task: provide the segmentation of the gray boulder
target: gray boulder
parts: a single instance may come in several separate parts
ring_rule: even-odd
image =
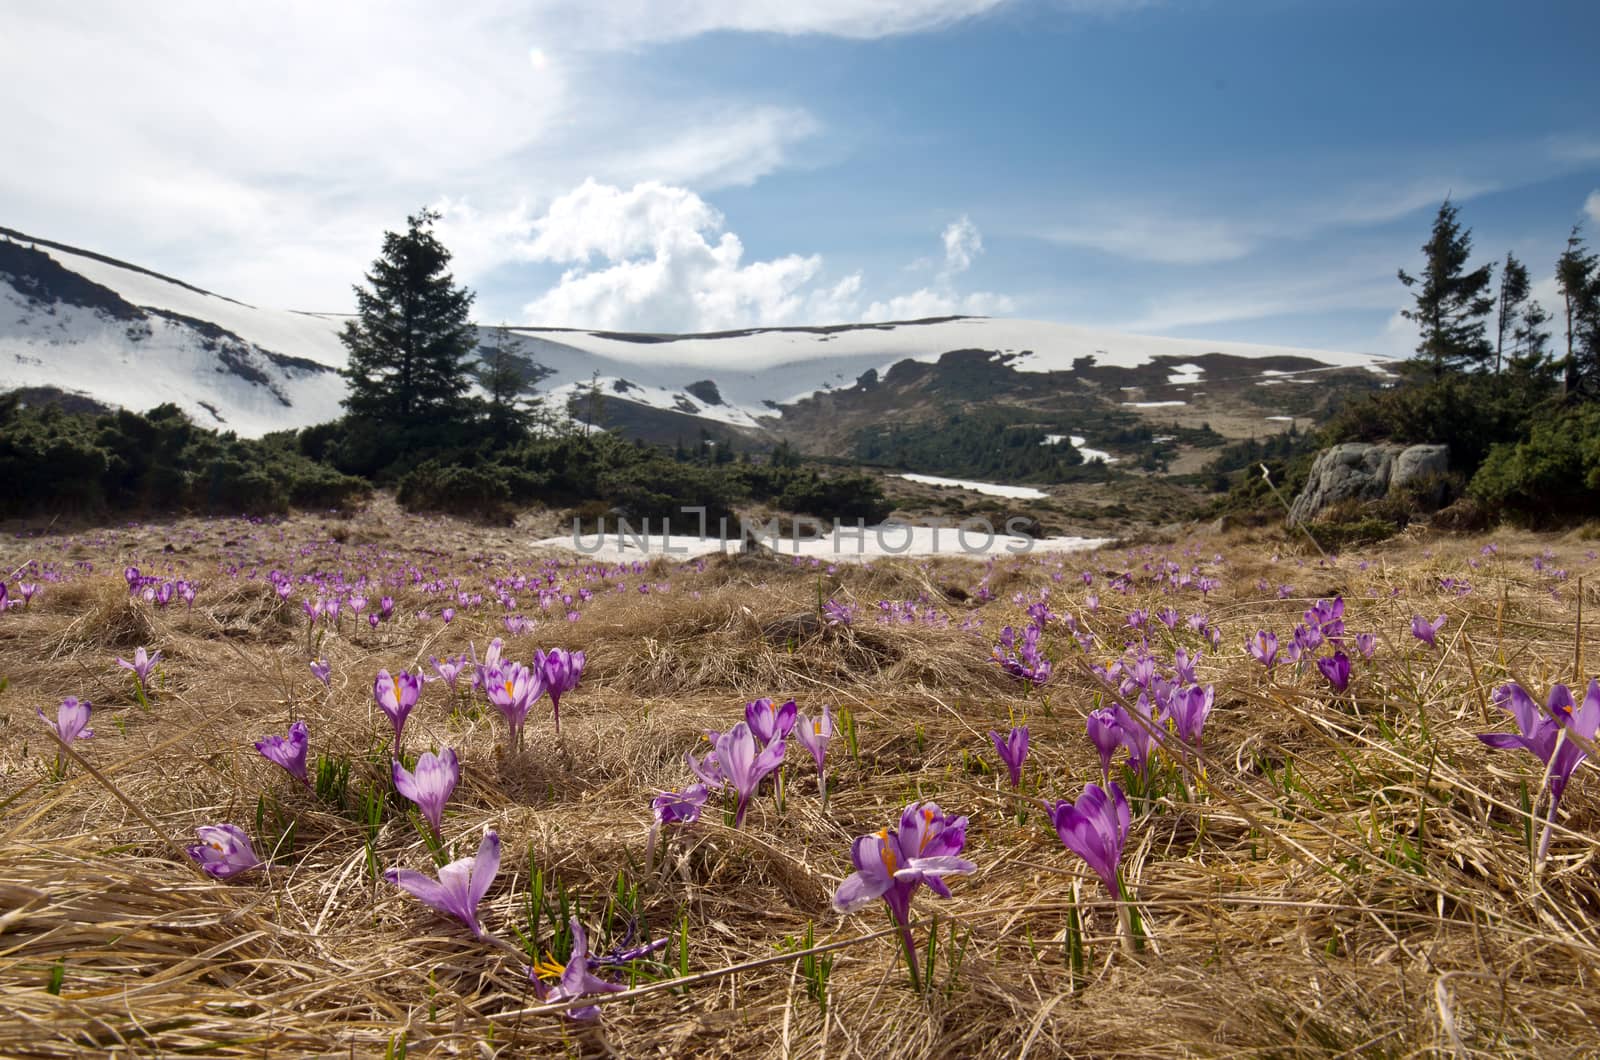
[[[1325,509],[1346,500],[1375,501],[1388,497],[1394,490],[1433,483],[1435,491],[1442,490],[1442,477],[1448,470],[1448,447],[1443,445],[1420,445],[1406,446],[1393,443],[1346,443],[1321,451],[1313,464],[1304,491],[1294,500],[1289,517],[1291,526],[1311,522]],[[1435,496],[1431,502],[1438,503],[1443,496]]]

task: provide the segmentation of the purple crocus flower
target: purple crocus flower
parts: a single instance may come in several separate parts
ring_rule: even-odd
[[[1351,668],[1348,656],[1341,651],[1330,657],[1318,658],[1316,662],[1318,668],[1336,692],[1342,693],[1348,688]]]
[[[1029,731],[1026,725],[1012,728],[1007,736],[1003,737],[996,731],[991,730],[988,734],[1010,775],[1011,785],[1014,789],[1020,786],[1022,771],[1029,749]]]
[[[826,773],[825,762],[828,745],[833,735],[833,720],[828,707],[824,705],[821,715],[814,720],[803,713],[797,714],[795,731],[801,743],[813,756],[818,772],[819,791],[825,808],[827,798]]]
[[[757,754],[755,738],[746,722],[740,722],[727,732],[717,737],[715,741],[717,764],[726,781],[733,786],[737,797],[734,825],[737,829],[741,824],[750,799],[756,792],[762,779],[779,767],[784,759],[785,745],[782,739],[774,740]]]
[[[1173,720],[1179,737],[1187,744],[1198,746],[1201,742],[1204,726],[1214,705],[1214,687],[1210,685],[1202,687],[1196,685],[1184,690],[1174,690],[1166,700],[1168,716]]]
[[[501,854],[499,837],[493,830],[486,830],[476,855],[455,860],[439,869],[437,880],[413,870],[394,868],[387,869],[384,874],[386,880],[406,891],[433,909],[459,919],[471,929],[476,937],[483,938],[484,932],[478,918],[478,908],[499,869]]]
[[[1096,748],[1101,759],[1103,778],[1108,778],[1111,759],[1115,751],[1123,742],[1122,730],[1112,709],[1102,708],[1089,712],[1087,720],[1087,735]]]
[[[537,667],[531,669],[515,662],[508,662],[482,672],[485,692],[490,701],[505,717],[509,730],[509,745],[521,747],[523,738],[523,731],[527,716],[533,704],[546,689],[542,671]]]
[[[713,748],[698,761],[691,752],[685,752],[684,759],[691,771],[696,774],[707,787],[713,790],[720,790],[727,784],[727,777],[721,768],[716,749],[717,742],[721,737],[720,733],[713,731],[707,733],[706,738]]]
[[[1060,839],[1067,848],[1081,857],[1100,878],[1114,898],[1121,899],[1118,869],[1130,826],[1130,810],[1125,796],[1119,785],[1113,782],[1105,789],[1089,783],[1075,804],[1062,800],[1049,809],[1051,820]]]
[[[35,708],[38,715],[57,735],[63,743],[70,744],[76,740],[93,738],[94,732],[88,726],[92,705],[89,700],[81,700],[76,697],[67,697],[59,703],[57,713],[57,720],[53,722],[48,719],[40,708]]]
[[[1261,628],[1250,639],[1247,646],[1252,656],[1270,671],[1277,661],[1278,641],[1274,633]]]
[[[1157,730],[1152,717],[1152,703],[1147,693],[1140,692],[1132,712],[1119,703],[1112,708],[1120,734],[1120,743],[1129,750],[1129,765],[1135,773],[1143,774],[1147,771],[1152,746],[1158,740]]]
[[[394,785],[399,794],[413,802],[430,824],[436,840],[441,838],[442,817],[445,805],[459,782],[460,770],[454,749],[447,748],[441,753],[423,752],[417,759],[414,770],[407,771],[399,760],[392,761],[392,777]]]
[[[852,844],[851,859],[857,870],[843,881],[832,899],[833,906],[842,913],[850,913],[882,897],[900,934],[914,986],[919,985],[915,954],[917,950],[909,929],[909,908],[917,885],[924,882],[941,898],[951,897],[943,876],[972,873],[977,866],[957,856],[964,846],[968,818],[945,816],[936,803],[909,804],[902,813],[898,829],[858,837]]]
[[[746,720],[752,732],[764,747],[774,740],[784,740],[795,726],[798,712],[795,701],[791,699],[778,706],[771,698],[762,698],[748,703],[746,709]]]
[[[253,850],[248,835],[235,825],[225,824],[203,825],[196,828],[198,843],[188,845],[185,850],[204,872],[217,879],[227,880],[246,871],[260,867],[262,863]]]
[[[652,810],[658,825],[692,823],[698,820],[709,793],[707,786],[702,783],[687,785],[682,791],[666,792],[659,795],[652,801]]]
[[[309,662],[309,668],[313,675],[327,688],[331,688],[331,667],[325,658]]]
[[[23,602],[25,608],[31,604],[31,599],[39,592],[37,583],[18,582],[18,590]]]
[[[1446,615],[1440,615],[1430,624],[1422,615],[1416,614],[1411,621],[1411,631],[1414,637],[1432,647],[1436,646],[1437,635],[1441,632],[1447,620]]]
[[[1495,691],[1495,705],[1513,715],[1521,734],[1488,733],[1478,735],[1484,743],[1498,749],[1525,748],[1546,764],[1550,793],[1550,804],[1537,857],[1541,862],[1547,851],[1556,808],[1574,771],[1587,756],[1587,749],[1574,737],[1593,745],[1600,730],[1600,683],[1592,680],[1581,705],[1576,705],[1569,689],[1561,683],[1553,686],[1548,698],[1547,713],[1542,713],[1531,696],[1518,683],[1508,683]]]
[[[147,653],[146,649],[141,646],[135,650],[133,662],[120,657],[116,660],[119,666],[133,671],[135,675],[141,690],[148,690],[149,677],[155,665],[161,658],[161,652]]]
[[[578,686],[587,659],[583,651],[569,652],[564,649],[556,648],[547,652],[536,652],[535,668],[542,672],[545,690],[551,700],[555,729],[559,734],[559,707],[560,697]]]
[[[422,689],[421,677],[402,670],[392,677],[387,670],[380,670],[374,682],[374,696],[378,706],[390,720],[395,733],[396,746],[400,741],[403,727],[410,712],[414,709]]]
[[[290,725],[287,736],[269,735],[255,743],[255,747],[262,756],[281,767],[303,784],[310,785],[307,771],[308,729],[306,722],[300,719]]]
[[[469,664],[464,658],[448,658],[442,662],[437,657],[430,657],[430,663],[440,678],[444,680],[453,694],[456,689],[456,683],[460,674],[468,668]]]
[[[559,981],[554,988],[544,990],[537,978],[538,967],[535,971],[535,984],[544,1001],[551,1003],[567,1001],[599,993],[609,993],[626,990],[624,985],[607,981],[596,976],[589,970],[590,960],[587,937],[577,917],[569,919],[569,928],[572,938],[572,950],[565,966],[560,968]],[[599,1017],[599,1007],[594,1005],[572,1007],[564,1013],[571,1019],[590,1020]]]
[[[1371,659],[1375,653],[1377,642],[1375,634],[1371,633],[1360,633],[1355,636],[1355,646],[1364,659]]]

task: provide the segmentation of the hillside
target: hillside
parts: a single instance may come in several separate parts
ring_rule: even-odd
[[[1382,384],[1385,362],[1367,355],[1196,340],[1125,335],[1049,322],[951,316],[915,321],[671,335],[511,328],[507,343],[523,365],[527,388],[580,418],[595,418],[631,436],[668,444],[707,437],[744,448],[763,448],[785,438],[806,454],[937,472],[961,472],[928,447],[884,436],[887,425],[945,432],[951,419],[979,412],[1001,428],[1029,431],[1026,444],[1055,446],[1069,464],[1075,445],[1126,460],[1164,434],[1181,449],[1274,432],[1316,420],[1337,398]],[[137,409],[174,401],[201,424],[250,436],[322,422],[340,415],[343,317],[259,308],[99,254],[0,227],[0,383],[9,388],[54,388],[73,396]],[[1208,431],[1205,437],[1177,438],[1172,426]],[[484,328],[481,351],[499,342],[497,330]]]

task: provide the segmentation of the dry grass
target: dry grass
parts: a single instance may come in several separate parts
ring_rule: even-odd
[[[975,598],[983,567],[950,559],[822,570],[731,559],[620,575],[625,592],[598,583],[579,623],[550,618],[506,645],[513,659],[556,644],[589,652],[585,683],[564,702],[562,738],[536,713],[525,752],[507,753],[493,712],[453,707],[442,685],[430,685],[407,728],[408,744],[457,747],[464,777],[446,816],[447,839],[471,846],[485,825],[501,833],[506,856],[483,917],[490,931],[515,946],[534,870],[579,894],[596,929],[620,875],[637,884],[652,928],[689,927],[689,982],[643,980],[588,1025],[540,1011],[521,962],[370,876],[361,823],[301,790],[253,751],[252,740],[305,717],[315,752],[349,757],[359,786],[380,777],[387,759],[372,755],[386,726],[369,696],[374,672],[465,650],[500,633],[496,609],[370,631],[347,622],[318,646],[334,667],[331,692],[309,677],[304,622],[260,583],[227,579],[217,565],[377,572],[419,565],[476,591],[488,576],[542,568],[498,531],[408,522],[380,509],[329,541],[327,519],[264,527],[201,522],[9,543],[6,562],[93,560],[97,573],[50,585],[31,609],[0,615],[0,928],[0,1055],[382,1055],[402,1040],[413,1055],[852,1056],[1595,1055],[1600,1004],[1599,782],[1587,764],[1572,781],[1549,862],[1534,872],[1524,841],[1520,787],[1541,782],[1532,757],[1487,750],[1473,734],[1509,726],[1486,698],[1512,675],[1540,688],[1575,676],[1578,585],[1532,572],[1527,558],[1549,546],[1573,573],[1593,568],[1582,543],[1499,534],[1500,556],[1468,571],[1481,540],[1396,543],[1328,570],[1297,559],[1281,541],[1240,539],[996,565],[987,605]],[[986,731],[1026,718],[1033,735],[1029,797],[1073,797],[1099,770],[1082,721],[1102,691],[1064,630],[1047,637],[1061,662],[1046,695],[1026,692],[985,660],[999,627],[1020,617],[1011,595],[1050,586],[1052,608],[1079,615],[1114,653],[1132,606],[1205,610],[1223,630],[1223,651],[1200,666],[1219,699],[1205,742],[1205,780],[1191,800],[1174,789],[1136,818],[1125,865],[1151,938],[1144,954],[1121,951],[1112,904],[1030,804],[997,780]],[[681,756],[761,694],[850,709],[860,728],[859,757],[834,741],[828,813],[822,812],[808,758],[792,752],[783,812],[765,791],[738,832],[716,814],[660,843],[651,873],[643,868],[650,796],[688,781]],[[877,912],[842,919],[828,910],[853,836],[885,826],[914,797],[972,816],[967,852],[980,866],[943,904],[919,897],[918,912],[971,935],[957,977],[943,952],[935,992],[912,994]],[[1311,599],[1344,592],[1351,631],[1377,631],[1385,644],[1340,698],[1315,674],[1267,676],[1240,648],[1259,625],[1285,636]],[[172,852],[198,824],[229,819],[253,832],[263,794],[268,823],[295,821],[295,847],[267,872],[213,883]],[[1164,556],[1211,569],[1214,551],[1226,557],[1217,594],[1099,591],[1101,610],[1085,613],[1080,569],[1132,571]],[[96,734],[60,782],[45,775],[56,750],[33,712],[71,693],[94,700]],[[119,568],[138,561],[203,581],[193,613],[128,599]],[[811,924],[835,957],[825,1017],[781,945]],[[379,864],[426,868],[430,860],[413,826],[391,806],[373,841]],[[113,660],[141,643],[164,651],[163,683],[146,713]],[[1088,980],[1073,990],[1060,939],[1074,892],[1088,915]],[[875,601],[922,596],[953,619],[948,626],[878,624]],[[1406,627],[1414,611],[1451,616],[1439,650],[1415,648]],[[852,629],[816,622],[818,589],[862,606]],[[402,615],[439,605],[411,587],[397,594]],[[1439,576],[1469,577],[1470,596],[1441,592]],[[1296,586],[1289,600],[1255,589],[1259,579]],[[1193,636],[1158,632],[1158,655]]]

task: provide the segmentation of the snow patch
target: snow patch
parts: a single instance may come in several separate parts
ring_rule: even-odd
[[[1048,498],[1048,494],[1033,487],[1012,486],[908,473],[897,476],[903,479],[925,485],[944,487],[954,487],[974,491],[981,494],[1006,498],[1034,500]]]

